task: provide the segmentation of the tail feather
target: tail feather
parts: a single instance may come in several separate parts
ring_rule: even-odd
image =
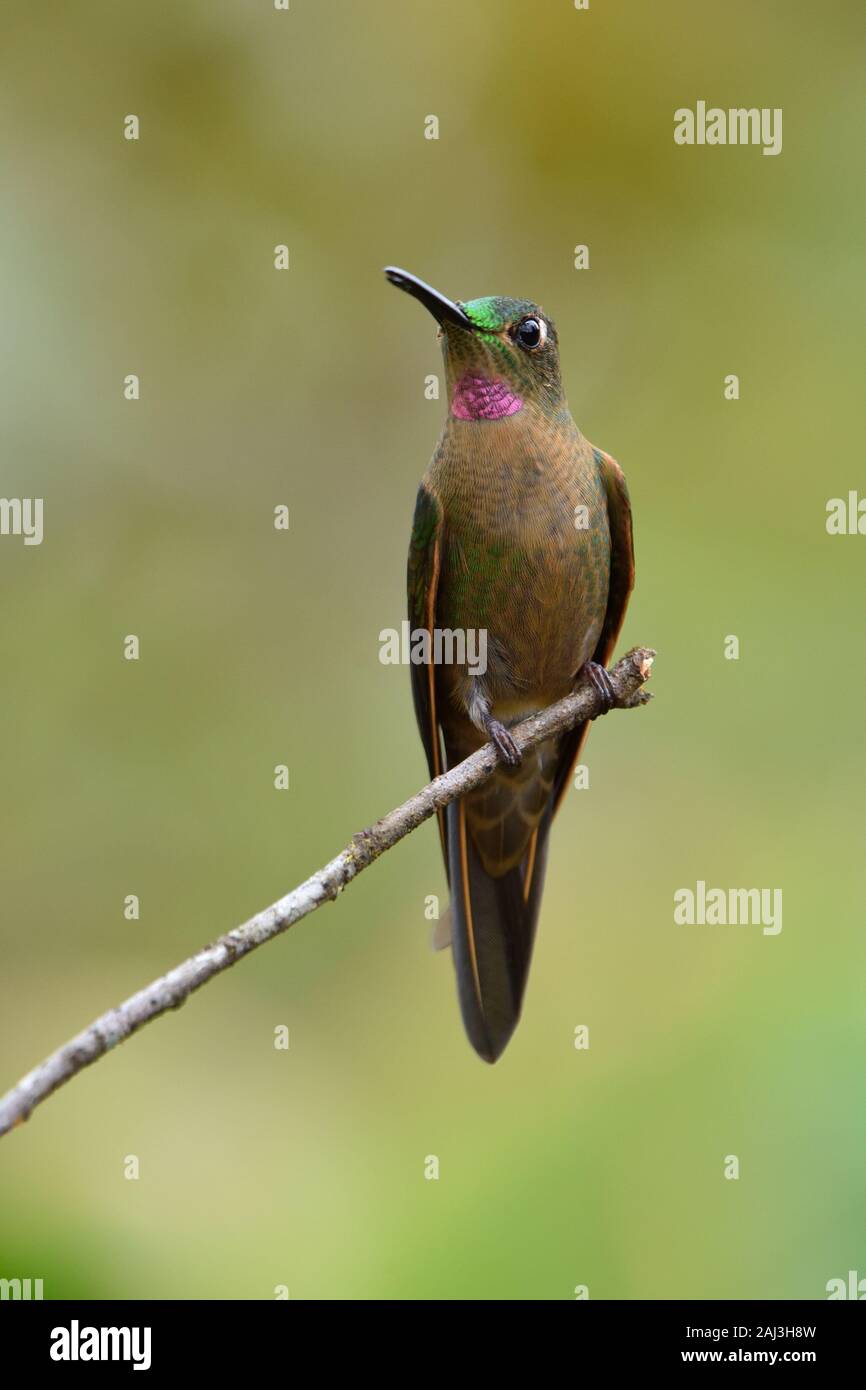
[[[480,1056],[492,1064],[501,1055],[518,1022],[528,973],[542,892],[552,808],[546,809],[520,864],[496,878],[486,871],[467,827],[466,808],[461,801],[447,807],[447,848],[451,889],[451,937],[461,1011],[468,1038]]]

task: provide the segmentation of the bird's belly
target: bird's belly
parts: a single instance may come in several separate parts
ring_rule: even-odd
[[[507,540],[452,537],[440,581],[439,624],[475,632],[486,645],[486,670],[482,678],[495,715],[502,720],[518,717],[565,695],[572,687],[575,674],[594,652],[606,611],[609,574],[609,535],[605,513],[603,523],[581,531],[562,524],[559,516],[542,536],[517,536],[510,545]],[[465,706],[469,677],[465,669],[453,668],[445,678],[453,701]]]

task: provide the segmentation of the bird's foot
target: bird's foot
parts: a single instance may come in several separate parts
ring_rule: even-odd
[[[501,760],[508,766],[514,768],[520,765],[522,758],[521,752],[509,731],[502,723],[489,715],[485,720],[485,729],[490,740],[494,745]]]
[[[596,717],[600,717],[613,709],[616,703],[616,696],[607,671],[603,666],[592,661],[587,661],[582,669],[602,701],[603,707]]]

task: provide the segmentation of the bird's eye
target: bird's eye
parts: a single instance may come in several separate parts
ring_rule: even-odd
[[[543,321],[535,317],[530,316],[520,321],[514,331],[514,336],[519,345],[528,350],[532,350],[543,346],[546,338],[546,326]]]

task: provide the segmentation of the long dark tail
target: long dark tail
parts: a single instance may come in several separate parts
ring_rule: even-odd
[[[552,805],[545,811],[521,863],[497,878],[486,872],[468,831],[464,803],[458,802],[447,807],[447,848],[451,894],[451,937],[461,1011],[467,1035],[479,1056],[492,1064],[501,1055],[518,1022],[527,979],[543,887]]]

